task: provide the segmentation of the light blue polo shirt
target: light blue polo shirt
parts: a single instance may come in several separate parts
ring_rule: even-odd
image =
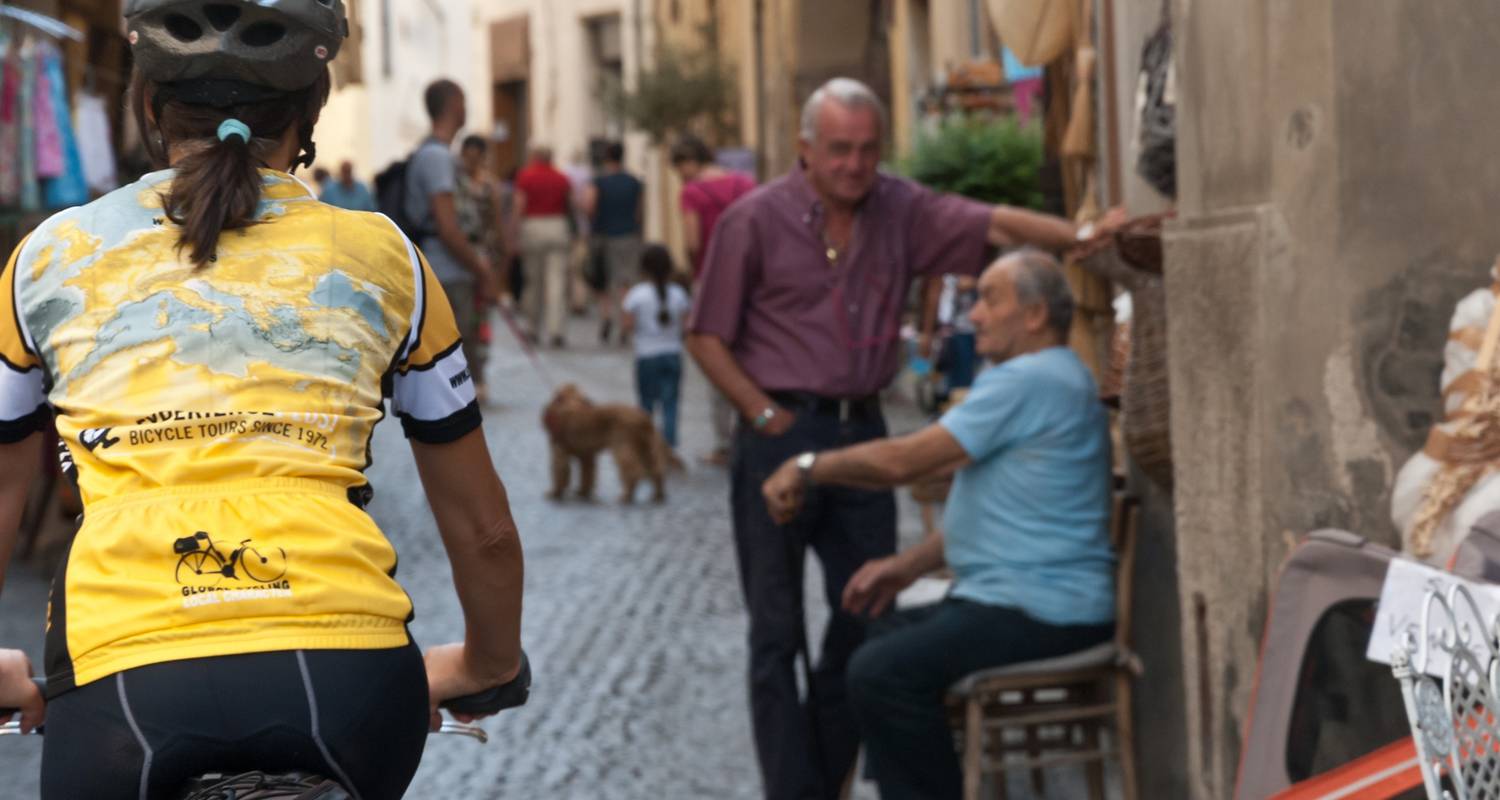
[[[982,372],[965,400],[940,420],[974,462],[957,473],[945,512],[945,556],[956,577],[951,596],[985,604],[1018,608],[1039,621],[1059,625],[1109,623],[1115,615],[1114,558],[1108,538],[1111,480],[1110,449],[1107,416],[1091,374],[1069,348],[1055,347],[1011,359]]]

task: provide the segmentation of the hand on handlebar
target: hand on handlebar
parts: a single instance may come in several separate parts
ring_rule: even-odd
[[[31,732],[43,723],[45,715],[45,702],[39,688],[32,679],[32,668],[28,657],[23,652],[16,650],[0,650],[0,723],[7,722],[18,708],[21,714],[20,724],[22,732]]]
[[[530,682],[530,671],[524,652],[514,666],[501,675],[481,674],[468,663],[462,642],[431,647],[424,655],[429,684],[430,729],[437,730],[441,725],[440,707],[457,706],[450,711],[456,721],[467,723],[492,715],[503,709],[524,703]],[[505,689],[501,698],[476,697],[491,695],[496,688]],[[483,713],[470,713],[468,709],[475,706],[484,708]],[[483,702],[487,698],[498,702]]]

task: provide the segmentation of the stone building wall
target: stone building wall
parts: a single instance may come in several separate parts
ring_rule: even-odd
[[[1169,231],[1167,272],[1177,490],[1175,496],[1191,797],[1230,796],[1270,590],[1279,564],[1298,537],[1321,526],[1341,527],[1386,543],[1395,543],[1388,509],[1391,480],[1438,412],[1437,382],[1448,317],[1459,296],[1486,283],[1500,240],[1490,204],[1500,185],[1487,145],[1500,120],[1493,76],[1500,64],[1493,42],[1500,25],[1500,7],[1477,0],[1438,6],[1414,0],[1390,0],[1376,13],[1355,0],[1274,0],[1245,4],[1174,0],[1173,15],[1178,45],[1180,218]]]

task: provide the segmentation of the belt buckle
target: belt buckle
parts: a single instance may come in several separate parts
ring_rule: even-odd
[[[838,405],[839,419],[841,423],[848,423],[850,418],[851,402],[849,399],[838,399]]]

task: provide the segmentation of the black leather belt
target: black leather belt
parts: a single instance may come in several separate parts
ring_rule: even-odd
[[[811,413],[818,416],[834,416],[842,420],[876,418],[882,413],[879,398],[876,394],[857,398],[832,398],[805,392],[787,391],[772,391],[767,394],[778,404],[796,413]]]

